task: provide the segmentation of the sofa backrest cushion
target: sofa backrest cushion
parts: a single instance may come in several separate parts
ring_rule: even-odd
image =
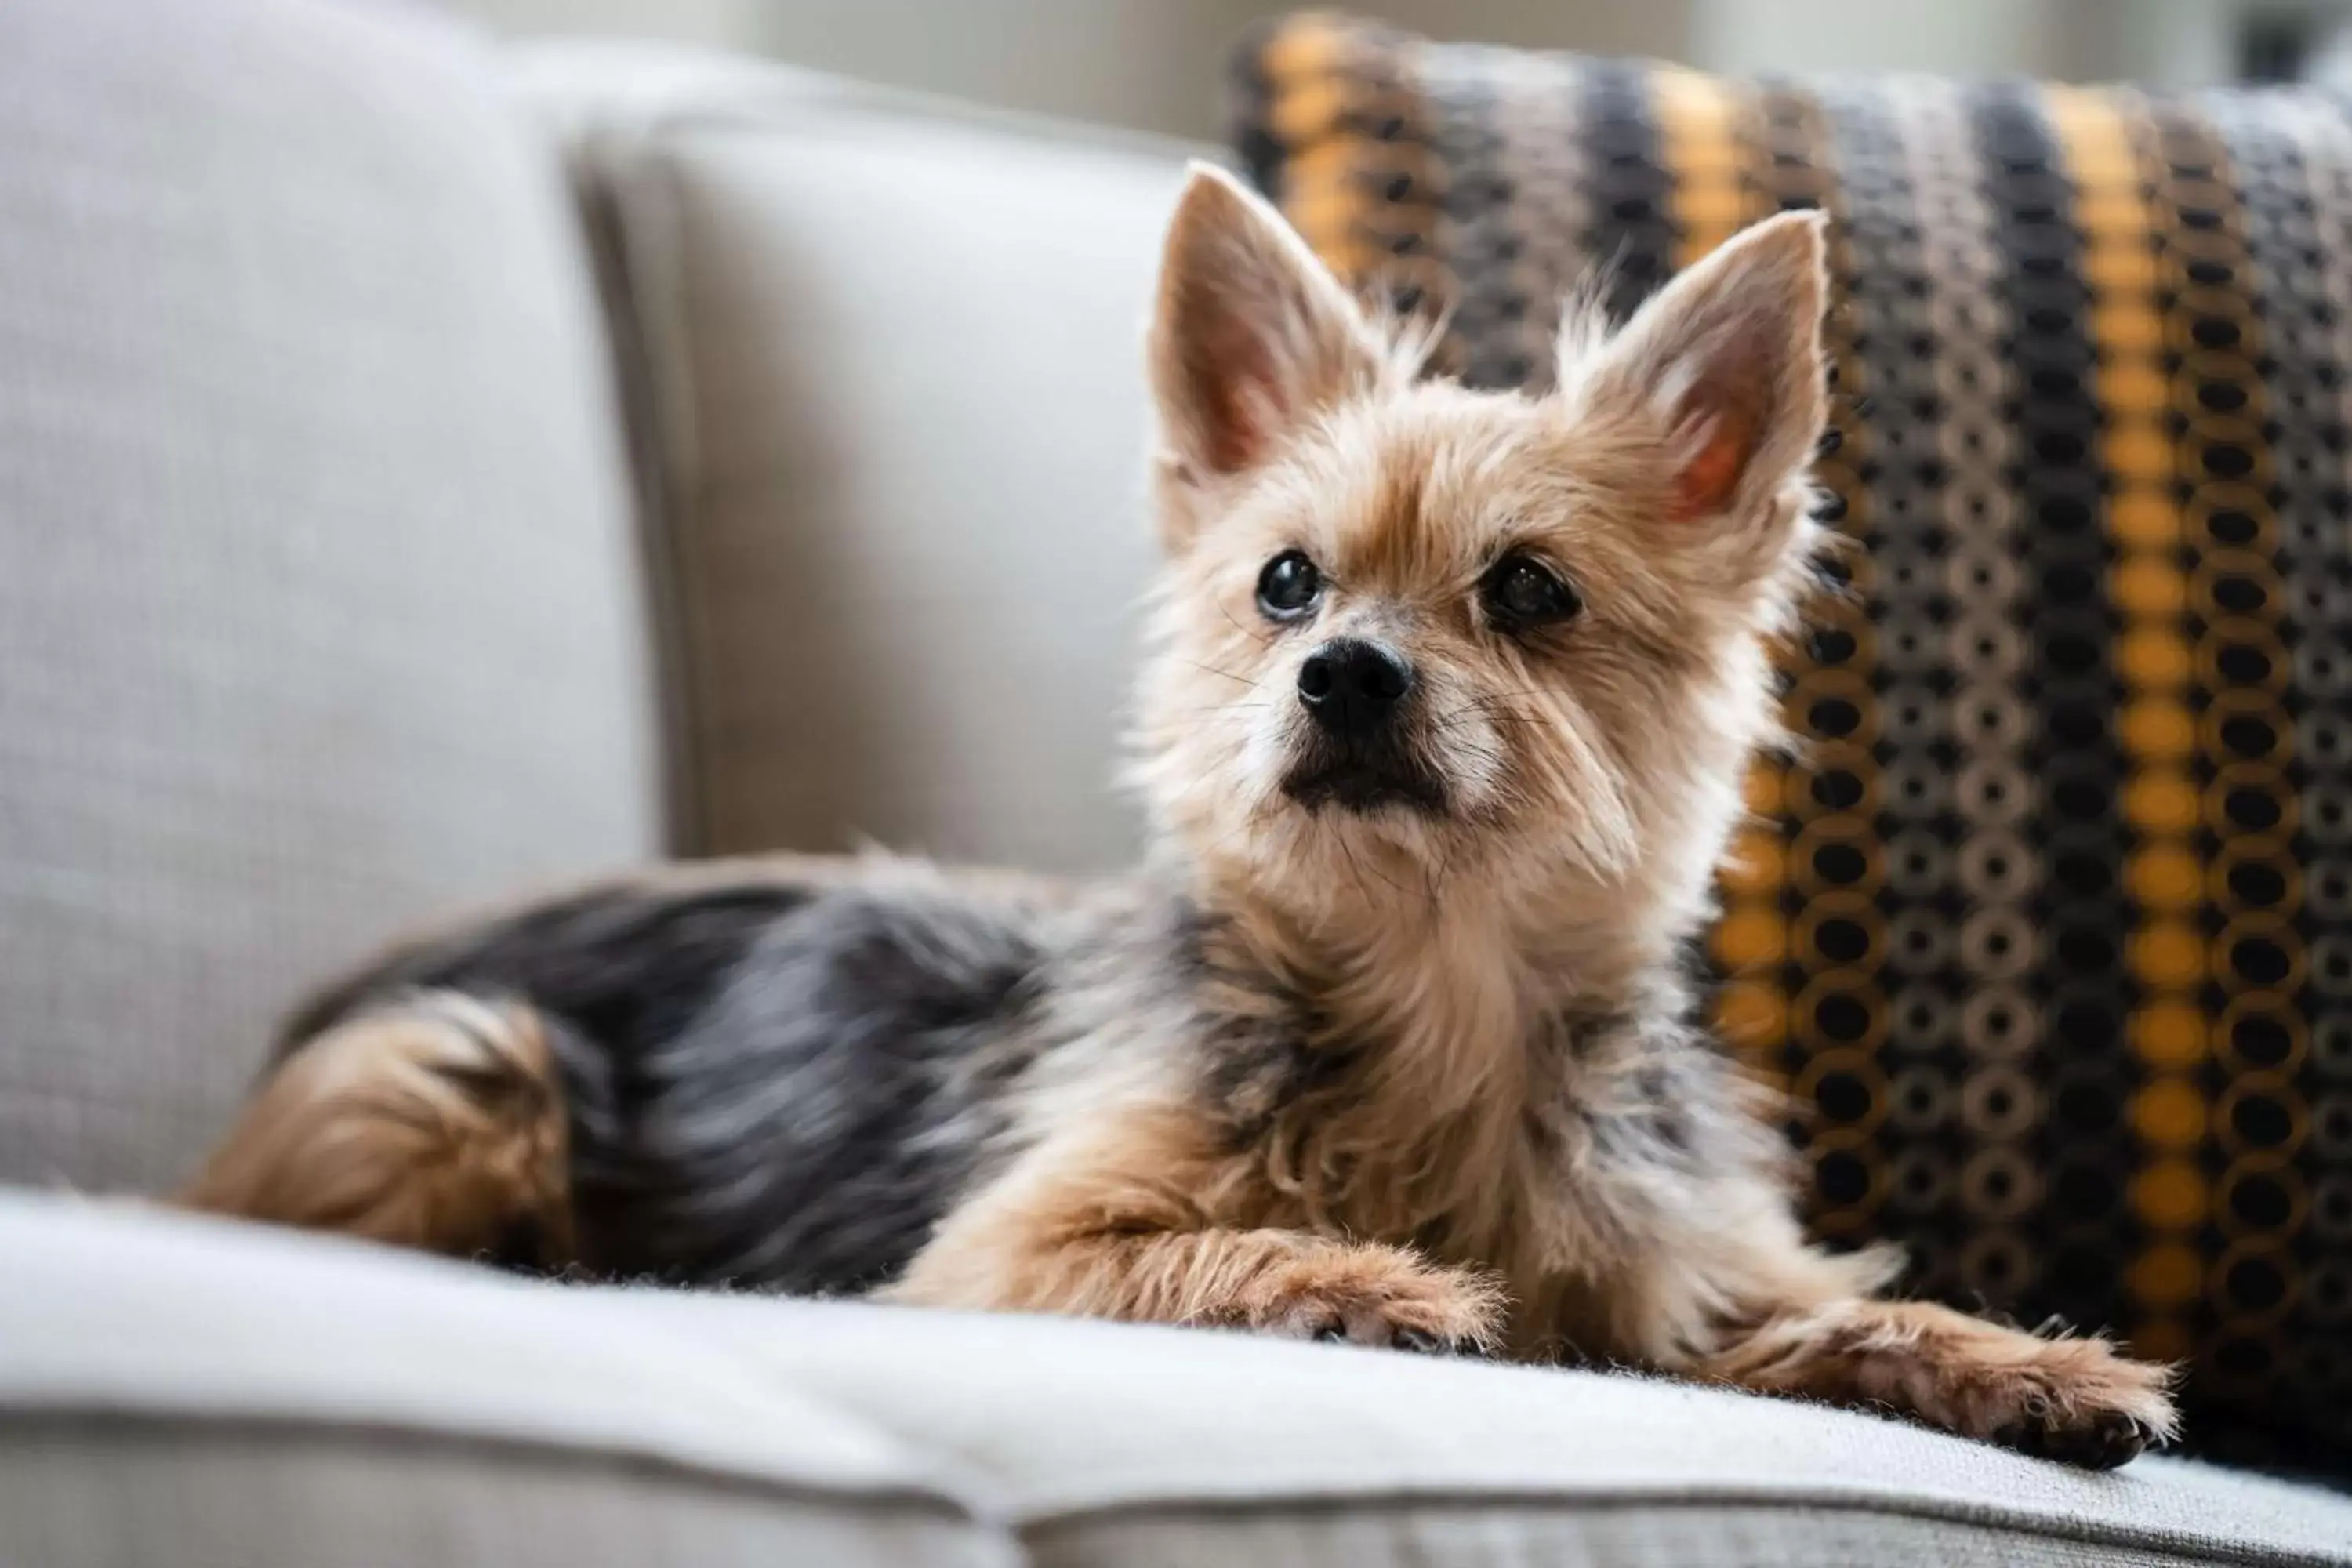
[[[520,74],[541,109],[564,128],[600,251],[615,335],[626,361],[648,512],[663,542],[684,847],[699,852],[847,848],[863,839],[950,858],[1062,870],[1118,867],[1137,851],[1136,817],[1112,780],[1152,542],[1143,504],[1145,421],[1141,342],[1158,247],[1188,149],[950,106],[719,57],[629,46],[551,45],[523,52]]]

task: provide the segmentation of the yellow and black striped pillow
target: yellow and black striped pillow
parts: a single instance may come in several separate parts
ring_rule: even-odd
[[[1442,364],[1475,384],[1540,384],[1561,292],[1592,266],[1609,268],[1620,311],[1746,222],[1784,207],[1824,207],[1837,219],[1831,334],[1842,398],[1821,473],[1853,554],[1853,595],[1825,605],[1788,662],[1790,721],[1809,742],[1801,763],[1761,771],[1753,795],[1769,818],[1727,874],[1716,945],[1726,1031],[1759,1070],[1796,1091],[1821,1230],[1906,1242],[1924,1293],[2116,1331],[2148,1356],[2193,1358],[2191,1433],[2209,1452],[2352,1470],[2352,122],[2343,100],[2304,89],[2153,98],[2127,90],[1887,79],[1827,86],[1722,80],[1668,67],[1439,45],[1327,16],[1298,16],[1256,35],[1244,52],[1241,149],[1255,177],[1338,270],[1409,310],[1450,311]]]

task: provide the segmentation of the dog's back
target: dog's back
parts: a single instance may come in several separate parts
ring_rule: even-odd
[[[1003,1091],[1034,1052],[1043,889],[968,887],[900,865],[862,877],[847,864],[788,861],[605,884],[404,945],[297,1010],[262,1092],[185,1197],[194,1206],[522,1265],[824,1293],[865,1289],[892,1278],[978,1169],[1002,1123]]]

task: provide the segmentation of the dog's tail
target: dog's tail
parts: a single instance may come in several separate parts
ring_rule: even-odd
[[[528,1004],[434,989],[397,996],[335,1023],[287,1052],[179,1202],[184,1207],[525,1267],[553,1268],[573,1261],[575,1235],[569,1171],[569,1117],[553,1041],[559,1026]]]

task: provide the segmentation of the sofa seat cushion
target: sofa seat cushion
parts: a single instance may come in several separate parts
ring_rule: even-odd
[[[2095,1477],[1871,1417],[1631,1376],[1516,1369],[1171,1330],[537,1282],[362,1246],[154,1212],[21,1194],[0,1196],[0,1247],[13,1283],[0,1297],[0,1562],[229,1563],[890,1562],[930,1563],[2352,1563],[2352,1499],[2161,1458]]]

